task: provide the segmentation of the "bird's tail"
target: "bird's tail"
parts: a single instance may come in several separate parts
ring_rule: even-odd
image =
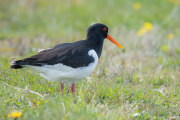
[[[22,60],[19,60],[13,59],[10,64],[12,69],[19,69],[23,68],[22,64]]]

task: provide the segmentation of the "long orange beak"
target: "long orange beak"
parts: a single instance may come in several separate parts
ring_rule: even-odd
[[[123,46],[121,45],[108,34],[107,35],[107,39],[108,39],[112,42],[119,47],[123,49]]]

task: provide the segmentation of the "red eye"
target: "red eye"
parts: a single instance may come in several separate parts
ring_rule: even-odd
[[[105,28],[103,28],[104,31],[108,31],[107,30],[106,26]]]

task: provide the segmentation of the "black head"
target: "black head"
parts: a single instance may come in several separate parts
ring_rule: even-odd
[[[87,33],[87,38],[91,38],[92,36],[96,36],[102,38],[100,39],[104,39],[107,37],[108,31],[108,27],[106,25],[99,23],[97,23],[92,25],[88,28]]]
[[[99,23],[97,23],[92,25],[88,28],[87,32],[87,36],[86,40],[94,41],[98,44],[102,46],[105,38],[109,39],[109,40],[119,47],[123,49],[123,47],[115,40],[108,34],[108,27],[106,25]]]

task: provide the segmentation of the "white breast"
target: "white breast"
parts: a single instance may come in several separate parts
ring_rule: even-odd
[[[31,66],[27,65],[27,67],[35,71],[39,72],[41,76],[49,80],[58,82],[69,83],[74,83],[78,81],[83,79],[91,74],[95,68],[98,62],[98,57],[95,51],[93,49],[89,51],[88,50],[88,55],[93,57],[94,58],[94,62],[89,64],[89,65],[85,67],[73,68],[70,67],[62,64],[51,65],[47,65],[40,67],[35,66]]]

